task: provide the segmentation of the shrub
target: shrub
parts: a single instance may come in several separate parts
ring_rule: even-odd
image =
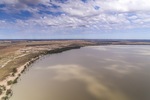
[[[13,90],[9,89],[6,91],[6,95],[8,95],[12,93],[12,91]]]
[[[17,72],[17,68],[13,68],[12,70],[14,74],[15,73]]]
[[[0,87],[0,96],[3,92],[3,91]]]
[[[18,77],[13,81],[13,84],[17,83]]]
[[[1,87],[0,85],[0,87],[4,92],[6,89],[6,88],[3,84]]]
[[[12,73],[12,76],[15,76],[15,73]]]
[[[7,85],[10,85],[14,82],[11,80],[7,82]]]
[[[6,97],[2,97],[2,100],[8,100],[8,96],[4,96]]]

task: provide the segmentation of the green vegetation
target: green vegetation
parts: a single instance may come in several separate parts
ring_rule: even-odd
[[[17,71],[17,68],[13,68],[12,71],[14,73],[18,72]]]
[[[13,84],[17,83],[18,77],[13,81]]]
[[[0,96],[3,92],[3,91],[0,87]]]
[[[6,94],[7,96],[11,94],[12,92],[11,88],[10,90],[9,88],[6,92]]]
[[[1,86],[0,84],[0,90],[1,88],[4,92],[6,89],[7,88],[3,85]]]
[[[2,97],[2,100],[8,100],[8,96],[4,96],[6,97]]]
[[[7,81],[7,85],[9,85],[13,84],[13,81],[11,80],[9,81]]]
[[[26,70],[27,66],[24,66],[23,70],[20,72],[22,73]],[[31,61],[28,63],[31,64],[31,62],[34,63]],[[19,76],[21,75],[20,73]]]

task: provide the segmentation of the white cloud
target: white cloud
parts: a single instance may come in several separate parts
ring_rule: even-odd
[[[134,11],[149,11],[150,9],[150,0],[110,0],[112,1],[108,0],[103,1],[105,0],[96,0],[96,3],[100,5],[101,5],[101,6],[104,10],[113,11],[119,11],[123,12]]]
[[[5,10],[9,10],[9,12],[11,8],[15,12],[21,10],[26,10],[32,13],[34,17],[29,18],[28,20],[24,20],[16,21],[16,26],[20,26],[17,24],[21,24],[21,26],[26,26],[31,25],[29,26],[34,26],[53,27],[57,26],[58,27],[90,27],[104,29],[116,29],[125,28],[146,27],[150,27],[150,0],[99,0],[89,0],[89,1],[85,3],[80,0],[68,0],[67,2],[63,3],[57,2],[53,0],[52,0],[51,4],[49,0],[0,0],[1,5],[2,3],[9,4],[8,6],[6,6],[10,9],[5,8]],[[63,12],[65,14],[58,15],[58,16],[46,14],[41,14],[37,13],[41,10],[44,10],[43,8],[34,7],[26,5],[29,3],[34,4],[40,3],[44,5],[50,7],[45,9],[45,10],[54,12],[55,13],[59,12]],[[52,4],[56,5],[61,7],[58,9],[52,8]],[[18,5],[23,5],[18,8],[16,6]],[[100,7],[96,10],[95,7]],[[10,4],[12,4],[15,6],[10,5]]]

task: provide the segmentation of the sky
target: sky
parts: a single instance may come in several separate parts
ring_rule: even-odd
[[[150,39],[150,0],[0,0],[0,39]]]

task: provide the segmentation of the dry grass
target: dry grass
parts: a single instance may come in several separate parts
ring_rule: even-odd
[[[12,43],[8,41],[6,43],[4,42],[0,42],[0,81],[4,79],[11,73],[13,68],[17,68],[21,66],[33,58],[37,57],[38,56],[43,52],[52,50],[53,49],[64,47],[71,45],[76,45],[81,46],[90,45],[94,43],[84,41],[76,40],[72,40],[70,41],[21,41],[13,43]]]
[[[33,53],[35,54],[30,54],[22,57],[20,58],[15,59],[11,61],[4,67],[0,69],[0,80],[2,80],[10,74],[8,73],[11,73],[13,69],[13,68],[17,68],[24,64],[33,58],[37,57],[39,54],[37,53]]]

